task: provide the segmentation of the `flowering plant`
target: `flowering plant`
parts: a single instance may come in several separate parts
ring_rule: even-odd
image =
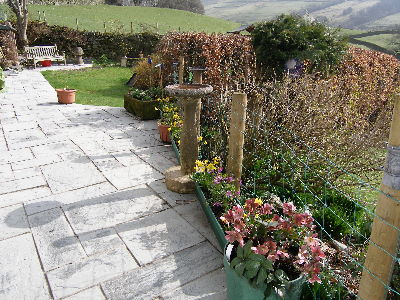
[[[235,178],[224,173],[223,172],[223,167],[221,167],[221,158],[217,157],[211,160],[197,160],[196,163],[195,172],[192,176],[193,180],[197,182],[204,190],[208,194],[207,197],[208,203],[216,216],[221,216],[223,212],[230,208],[232,204],[239,201],[240,193],[236,191],[235,182]]]
[[[135,88],[131,88],[129,92],[129,94],[130,96],[142,101],[150,101],[162,96],[162,89],[158,87],[153,87],[146,90],[142,90]]]
[[[170,131],[174,139],[179,139],[180,134],[183,123],[182,117],[179,113],[179,108],[176,103],[173,99],[169,97],[163,98],[157,98],[157,105],[155,109],[161,111],[161,118],[159,122],[163,125],[169,126],[168,130]]]
[[[325,254],[321,249],[321,242],[317,237],[312,216],[306,212],[298,212],[292,202],[282,203],[278,200],[271,204],[266,202],[259,198],[246,199],[244,206],[234,205],[220,218],[226,225],[226,239],[234,245],[233,251],[237,251],[230,258],[231,267],[239,274],[249,279],[251,283],[257,286],[269,285],[280,289],[291,280],[297,279],[304,273],[310,283],[321,282],[319,275]]]

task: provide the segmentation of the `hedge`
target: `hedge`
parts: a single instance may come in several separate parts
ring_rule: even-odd
[[[104,54],[110,59],[117,60],[126,55],[128,57],[138,57],[140,53],[147,55],[151,54],[154,50],[160,38],[159,34],[150,33],[124,34],[111,32],[107,33],[83,31],[75,30],[67,27],[54,25],[51,26],[45,23],[36,21],[32,21],[28,25],[27,33],[30,46],[41,45],[52,45],[56,44],[60,51],[65,51],[67,56],[73,56],[73,51],[75,47],[82,47],[85,57],[98,58]]]

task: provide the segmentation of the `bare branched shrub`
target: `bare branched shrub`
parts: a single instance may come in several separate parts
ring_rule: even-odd
[[[0,45],[2,49],[4,55],[0,60],[0,66],[4,68],[4,67],[8,67],[17,63],[18,59],[18,54],[16,42],[14,33],[10,31],[0,31]]]

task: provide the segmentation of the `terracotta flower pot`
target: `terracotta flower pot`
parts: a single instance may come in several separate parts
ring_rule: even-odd
[[[75,96],[76,90],[74,89],[56,89],[58,100],[59,103],[64,104],[71,104],[75,102]]]
[[[171,143],[171,141],[169,131],[170,126],[164,125],[160,123],[158,123],[158,130],[159,128],[160,137],[161,141],[167,143]]]

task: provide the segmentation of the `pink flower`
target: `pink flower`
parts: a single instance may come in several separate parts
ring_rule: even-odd
[[[259,205],[255,200],[257,199],[253,198],[251,199],[246,200],[245,207],[250,213],[256,212],[255,211],[259,206]]]
[[[321,279],[319,278],[317,274],[313,274],[312,277],[307,281],[312,284],[316,282],[319,283],[321,283]]]
[[[227,197],[233,197],[233,195],[232,191],[227,191],[226,194]]]
[[[296,209],[296,208],[292,202],[286,202],[288,203],[283,203],[283,213],[290,216],[291,214],[292,216]]]
[[[289,255],[286,251],[282,250],[277,250],[276,254],[278,254],[276,255],[282,258],[289,258]]]
[[[314,258],[318,261],[321,259],[325,258],[326,256],[322,250],[321,249],[319,245],[317,246],[312,246],[310,247]]]
[[[262,206],[261,211],[260,213],[263,214],[268,215],[272,213],[273,207],[272,205],[266,203]]]
[[[227,223],[231,223],[232,224],[236,222],[234,221],[238,221],[242,219],[244,215],[244,211],[240,206],[236,206],[231,210],[230,210],[220,218],[223,222]]]
[[[238,241],[241,246],[244,246],[244,242],[243,237],[239,232],[235,231],[226,231],[227,234],[226,237],[227,240],[232,243],[236,241]]]

